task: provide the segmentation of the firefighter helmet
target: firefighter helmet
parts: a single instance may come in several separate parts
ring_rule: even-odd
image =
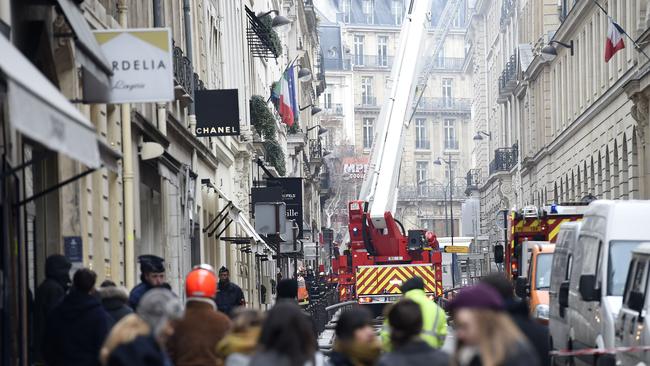
[[[186,296],[191,297],[214,298],[217,291],[217,277],[212,266],[205,264],[195,266],[186,277]]]

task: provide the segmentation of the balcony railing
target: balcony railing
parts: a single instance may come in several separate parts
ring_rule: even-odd
[[[335,103],[325,107],[325,112],[327,115],[342,116],[343,116],[343,105],[339,103]]]
[[[399,200],[421,200],[425,199],[434,200],[449,200],[449,195],[448,186],[439,184],[437,185],[399,186]],[[456,185],[453,190],[453,198],[456,199],[464,197],[465,187]]]
[[[509,171],[517,164],[518,154],[518,145],[516,142],[512,147],[502,148],[496,149],[494,158],[491,162],[489,167],[490,169],[490,175],[500,171]]]
[[[429,150],[431,147],[430,141],[426,140],[422,140],[416,139],[416,149],[425,150]]]
[[[435,58],[433,61],[432,66],[434,70],[461,70],[464,64],[465,60],[464,58],[459,58],[446,57],[442,58]]]
[[[322,144],[321,139],[317,138],[318,139],[310,139],[309,142],[310,156],[310,160],[321,160],[324,154],[324,150]]]
[[[281,52],[281,48],[280,41],[276,32],[268,25],[264,23],[261,19],[257,17],[253,11],[246,7],[246,11],[248,20],[247,35],[247,39],[250,51],[254,57],[265,58],[276,58],[280,56]]]
[[[362,96],[359,104],[358,105],[358,106],[363,107],[376,107],[377,105],[377,98],[373,96]]]
[[[331,58],[325,57],[324,60],[324,66],[325,70],[329,70],[334,71],[334,70],[343,71],[347,71],[351,70],[351,59]]]
[[[467,98],[442,98],[422,97],[418,105],[418,110],[423,111],[451,110],[470,111],[471,109],[471,99]]]
[[[183,90],[183,92],[193,98],[194,82],[194,73],[191,62],[188,58],[184,56],[183,51],[178,47],[174,45],[173,52],[173,65],[174,77],[177,83]]]
[[[459,144],[458,140],[444,140],[444,146],[445,150],[459,150]]]
[[[500,25],[503,31],[510,23],[512,15],[515,13],[516,4],[516,0],[504,0],[502,3],[501,15],[500,20]]]
[[[505,97],[515,89],[516,85],[516,57],[513,53],[510,58],[505,67],[499,79],[499,92],[501,98]]]
[[[381,55],[352,55],[352,61],[357,68],[365,67],[368,68],[388,68],[392,67],[393,61],[393,56]]]

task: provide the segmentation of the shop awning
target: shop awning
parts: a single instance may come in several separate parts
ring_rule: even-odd
[[[112,74],[112,69],[110,63],[104,55],[82,12],[73,0],[57,0],[58,5],[66,19],[75,36],[76,58],[80,63],[83,73],[82,78],[83,82],[84,102],[107,103],[111,86],[109,78]]]
[[[0,73],[7,79],[8,89],[8,98],[9,120],[13,127],[26,136],[40,143],[50,149],[64,154],[82,163],[90,168],[98,168],[101,164],[96,132],[92,125],[60,92],[49,80],[4,37],[0,35]]]

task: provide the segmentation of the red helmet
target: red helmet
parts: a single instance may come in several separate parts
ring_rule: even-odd
[[[212,266],[205,264],[195,266],[186,277],[185,289],[187,297],[191,297],[214,298],[217,291],[217,277]]]

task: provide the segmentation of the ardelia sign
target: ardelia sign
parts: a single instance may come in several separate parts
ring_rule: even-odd
[[[101,30],[94,32],[96,38],[111,65],[113,74],[111,81],[110,103],[168,102],[174,100],[173,68],[171,38],[171,34],[169,28],[157,28],[151,29]]]

